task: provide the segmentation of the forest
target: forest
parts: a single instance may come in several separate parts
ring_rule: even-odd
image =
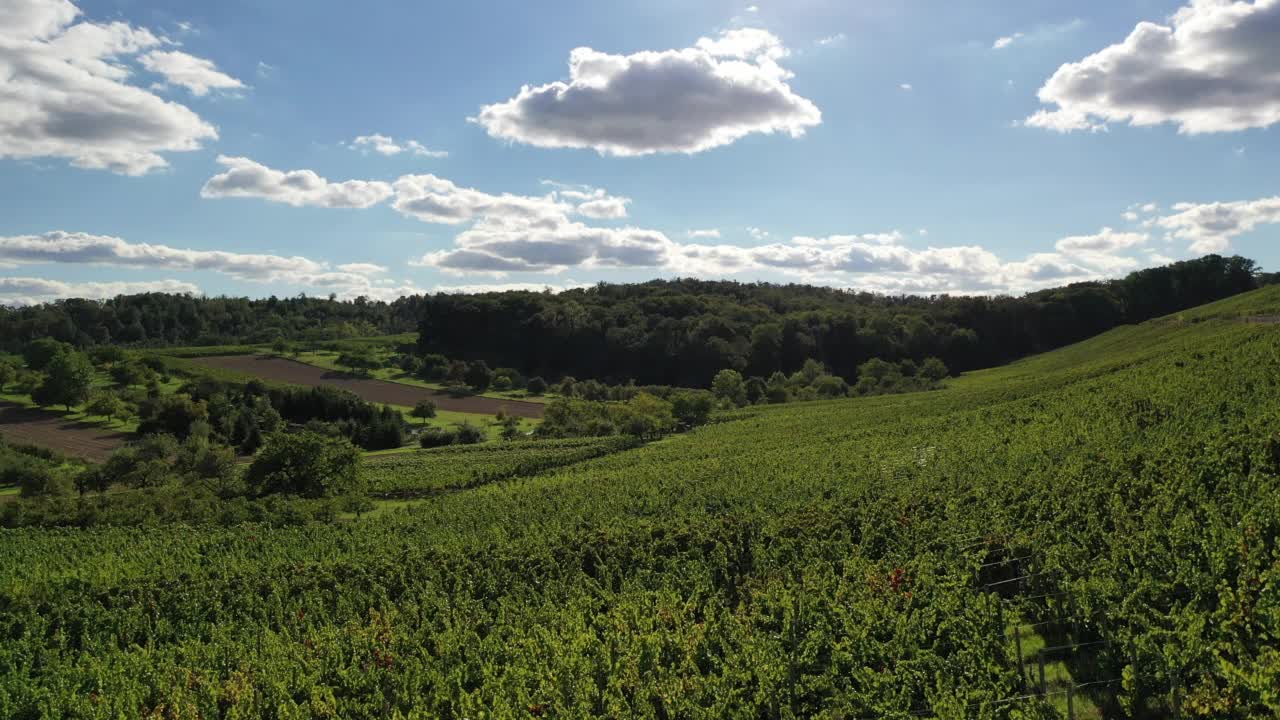
[[[656,281],[634,285],[604,285],[556,294],[510,293],[422,298],[418,349],[513,367],[531,375],[588,377],[610,382],[706,387],[718,371],[730,367],[752,377],[795,372],[808,360],[820,361],[834,374],[854,384],[860,366],[872,359],[920,364],[934,356],[955,372],[987,367],[1082,340],[1122,324],[1132,324],[1253,289],[1268,280],[1250,259],[1212,255],[1136,272],[1118,280],[1077,284],[1016,297],[889,296],[816,287],[688,280]]]
[[[891,296],[811,286],[663,279],[632,285],[604,284],[558,293],[510,292],[469,295],[442,294],[406,297],[387,303],[360,298],[350,301],[306,297],[258,300],[155,294],[124,296],[102,302],[70,300],[32,307],[0,309],[0,351],[14,352],[36,338],[51,338],[82,347],[108,343],[132,347],[321,341],[418,331],[418,353],[486,363],[555,381],[567,376],[608,383],[708,387],[716,373],[727,368],[764,379],[776,372],[792,374],[811,358],[851,384],[858,380],[858,367],[872,359],[919,364],[936,356],[953,372],[988,367],[1078,341],[1119,325],[1135,323],[1252,289],[1273,280],[1247,258],[1212,255],[1139,271],[1120,279],[1077,284],[1020,296]]]

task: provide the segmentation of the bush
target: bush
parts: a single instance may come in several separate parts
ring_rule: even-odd
[[[294,494],[311,498],[339,496],[359,492],[360,480],[357,470],[360,458],[359,450],[346,439],[328,437],[312,431],[279,433],[271,436],[248,469],[245,477],[248,487],[258,496],[281,493]]]
[[[209,420],[208,405],[203,401],[196,401],[186,394],[152,396],[139,407],[139,435],[166,433],[177,438],[186,438],[193,424],[201,420]]]
[[[453,444],[456,440],[456,434],[447,430],[439,428],[428,428],[418,435],[419,446],[425,449],[447,446]]]
[[[536,376],[528,380],[527,385],[527,392],[531,395],[537,396],[545,394],[548,388],[547,382],[540,376]]]
[[[464,376],[465,383],[477,392],[485,392],[491,385],[494,377],[494,373],[483,360],[478,360],[468,365]]]
[[[416,374],[419,378],[429,382],[437,382],[445,380],[447,377],[450,365],[449,360],[442,355],[436,354],[428,354],[422,358],[421,362],[418,367]]]
[[[939,359],[935,357],[931,357],[926,359],[920,368],[919,375],[933,382],[938,382],[949,376],[949,371],[945,364]]]
[[[428,419],[436,417],[437,413],[437,406],[432,400],[424,399],[417,402],[410,414],[414,417],[419,418],[424,422]]]
[[[712,383],[712,391],[717,398],[727,401],[739,407],[747,403],[747,390],[746,383],[740,373],[732,369],[725,369],[717,373]]]
[[[714,406],[714,397],[710,392],[702,391],[685,391],[674,394],[671,399],[672,412],[681,427],[688,429],[706,424],[709,420]]]
[[[46,376],[44,380],[32,395],[32,399],[40,405],[64,405],[69,412],[72,405],[78,405],[88,400],[94,376],[94,369],[87,356],[78,352],[62,352],[53,357],[45,366]]]
[[[466,445],[481,443],[485,438],[484,432],[478,427],[465,420],[464,422],[458,425],[456,433],[456,443]]]
[[[70,345],[50,338],[40,338],[27,344],[22,353],[24,361],[30,369],[39,371],[44,369],[55,357],[72,349]]]
[[[0,468],[0,485],[17,486],[22,497],[35,497],[53,494],[62,494],[63,485],[58,482],[50,468],[32,461],[12,461]],[[69,493],[69,483],[65,488]]]

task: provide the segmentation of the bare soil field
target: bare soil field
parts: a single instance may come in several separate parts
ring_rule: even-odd
[[[192,362],[207,366],[246,374],[269,380],[307,386],[329,385],[349,391],[369,402],[413,407],[419,400],[428,399],[436,403],[439,409],[448,411],[492,415],[503,409],[510,415],[535,419],[542,419],[544,406],[538,403],[482,397],[454,397],[445,392],[380,380],[360,378],[283,358],[245,355],[192,358]]]
[[[105,461],[113,451],[126,443],[130,436],[119,432],[97,428],[90,424],[65,420],[58,414],[24,407],[10,403],[0,403],[0,435],[10,442],[48,448],[72,457],[76,457],[96,462]]]

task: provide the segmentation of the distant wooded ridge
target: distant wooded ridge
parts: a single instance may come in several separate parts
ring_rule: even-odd
[[[296,341],[420,332],[417,350],[515,368],[532,375],[705,387],[717,371],[727,368],[762,377],[776,371],[794,372],[809,358],[822,362],[835,374],[852,379],[859,365],[874,357],[894,361],[939,358],[954,371],[990,366],[1081,340],[1121,324],[1136,323],[1250,290],[1276,280],[1246,257],[1209,256],[1138,271],[1120,279],[1072,284],[1019,296],[896,296],[805,285],[675,279],[632,284],[603,284],[558,293],[513,291],[468,295],[444,294],[404,297],[392,302],[306,297],[254,299],[149,293],[100,301],[66,300],[29,307],[0,309],[0,350],[13,351],[35,338],[50,337],[79,346],[110,344],[145,346],[265,343],[281,338]]]

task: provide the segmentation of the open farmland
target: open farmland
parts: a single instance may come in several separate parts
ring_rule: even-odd
[[[67,420],[60,413],[24,407],[13,403],[0,402],[0,434],[6,441],[43,447],[71,456],[98,462],[104,461],[114,451],[126,443],[131,437],[124,433],[102,429],[88,423]]]
[[[442,410],[465,413],[492,415],[503,409],[507,414],[525,418],[538,419],[543,416],[543,405],[538,403],[473,396],[455,397],[445,392],[380,380],[362,378],[278,357],[248,355],[193,357],[190,362],[205,366],[253,376],[267,380],[306,386],[329,385],[350,391],[368,402],[411,407],[423,399],[431,400]]]
[[[0,547],[0,627],[11,628],[0,653],[0,715],[88,716],[193,715],[389,717],[525,716],[1050,718],[1064,716],[1068,690],[1077,717],[1274,716],[1277,711],[1280,562],[1280,331],[1209,311],[1175,322],[1123,327],[1081,344],[955,380],[942,392],[760,407],[737,420],[544,474],[439,495],[407,509],[340,526],[6,531]],[[1251,296],[1258,307],[1277,301],[1278,287]],[[1044,687],[1036,675],[1038,658],[1047,660]]]

